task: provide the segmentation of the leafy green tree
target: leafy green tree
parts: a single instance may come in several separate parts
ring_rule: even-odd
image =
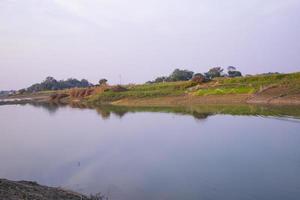
[[[108,80],[104,78],[99,80],[99,85],[106,85]]]
[[[185,70],[175,69],[169,77],[169,80],[172,81],[185,81],[190,80],[193,76],[194,72],[187,70]]]
[[[228,72],[228,76],[231,77],[238,77],[242,76],[242,73],[235,68],[237,67],[230,66],[227,68]]]
[[[227,68],[228,72],[232,71],[236,71],[236,67],[232,66],[228,66]]]
[[[168,77],[164,76],[160,77],[159,77],[154,80],[154,82],[158,83],[161,82],[166,82],[168,79]]]
[[[224,70],[222,67],[214,67],[210,69],[209,70],[207,73],[205,73],[206,78],[211,79],[218,77],[221,77]]]
[[[67,89],[77,87],[88,87],[93,85],[87,81],[88,80],[83,79],[80,81],[76,79],[70,78],[66,80],[62,80],[58,81],[54,78],[52,77],[47,77],[43,82],[34,84],[26,89],[26,91],[31,92],[35,92],[47,90],[54,90]]]

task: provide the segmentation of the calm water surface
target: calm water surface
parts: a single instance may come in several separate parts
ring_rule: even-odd
[[[296,119],[273,117],[218,115],[208,115],[203,117],[170,113],[152,112],[139,112],[129,113],[121,112],[117,114],[91,109],[78,109],[67,107],[52,109],[42,107],[10,105],[12,106],[0,106],[0,177],[15,180],[32,180],[44,185],[59,186],[87,194],[101,192],[105,194],[114,200],[155,200],[159,199],[228,200],[300,200],[300,121]]]

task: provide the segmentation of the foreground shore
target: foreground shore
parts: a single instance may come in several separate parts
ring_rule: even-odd
[[[90,198],[84,195],[75,192],[69,191],[59,188],[49,187],[40,185],[35,182],[25,181],[12,181],[4,179],[0,179],[0,199],[7,200],[63,200],[101,200],[101,197],[92,197]]]

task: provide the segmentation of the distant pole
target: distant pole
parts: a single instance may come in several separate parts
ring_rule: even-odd
[[[121,86],[122,79],[121,75],[119,73],[119,83]]]

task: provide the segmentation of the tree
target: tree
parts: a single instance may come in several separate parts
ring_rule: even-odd
[[[106,85],[108,80],[104,78],[99,80],[99,85]]]
[[[157,77],[154,81],[155,83],[166,82],[168,78],[168,77],[163,76],[161,77]]]
[[[79,82],[81,82],[81,86],[84,87],[88,87],[92,85],[85,79],[83,79]]]
[[[223,73],[224,69],[220,67],[215,67],[211,68],[207,73],[205,73],[206,78],[211,79],[215,78],[216,77],[221,77],[222,75],[222,71]]]
[[[187,70],[185,70],[175,69],[171,75],[169,76],[169,80],[172,81],[185,81],[190,80],[193,76],[194,72]]]
[[[24,94],[26,91],[26,89],[21,89],[17,92],[19,92],[19,94]]]
[[[88,87],[93,85],[87,81],[88,80],[83,79],[80,81],[76,79],[70,78],[66,80],[62,80],[58,81],[52,77],[47,77],[43,82],[34,84],[26,89],[26,91],[31,92],[36,92],[46,90],[54,90],[67,89],[77,87]]]
[[[236,68],[233,66],[228,66],[227,68],[228,72],[232,71],[236,71]]]
[[[228,76],[231,77],[238,77],[242,76],[242,73],[239,71],[237,71],[236,67],[230,66],[228,67],[227,68],[228,72]]]
[[[243,74],[239,71],[228,71],[229,78],[230,77],[241,77],[242,75]]]

